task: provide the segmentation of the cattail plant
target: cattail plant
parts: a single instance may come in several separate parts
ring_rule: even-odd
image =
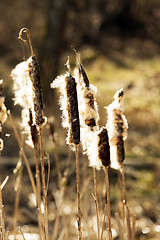
[[[5,98],[2,96],[2,86],[3,80],[0,80],[0,153],[1,155],[1,150],[2,152],[4,146],[3,141],[1,137],[2,128],[2,124],[6,121],[7,117],[7,110],[4,103]]]
[[[94,186],[95,198],[97,218],[97,236],[98,240],[100,239],[99,213],[99,206],[98,201],[97,186],[96,169],[100,169],[103,165],[108,171],[108,167],[110,164],[110,151],[109,146],[107,129],[103,128],[99,129],[99,123],[98,125],[99,118],[98,107],[95,96],[97,91],[96,87],[89,83],[89,80],[85,71],[78,57],[77,58],[78,67],[75,71],[75,75],[77,80],[78,89],[79,109],[80,113],[81,133],[82,143],[84,152],[87,153],[89,160],[89,164],[92,168],[93,166]],[[109,229],[110,234],[111,232],[111,224],[110,207],[109,188],[109,184],[107,184],[107,197],[108,207]]]
[[[119,171],[122,167],[122,164],[125,158],[124,145],[124,140],[126,140],[127,136],[128,123],[123,113],[124,111],[123,107],[124,99],[124,93],[123,89],[119,89],[114,96],[114,101],[107,107],[108,119],[107,126],[109,138],[111,157],[111,167],[115,169],[119,169]]]
[[[61,93],[59,101],[61,110],[62,110],[62,126],[68,130],[67,140],[67,144],[74,150],[75,150],[76,160],[76,167],[77,187],[78,207],[78,221],[79,239],[82,240],[83,238],[82,234],[81,221],[81,217],[80,196],[80,190],[79,169],[78,147],[78,146],[80,142],[80,133],[79,112],[78,105],[77,92],[76,83],[75,79],[71,74],[69,59],[69,57],[66,65],[68,69],[68,72],[64,75],[58,77],[52,82],[51,87],[52,88],[59,88]]]
[[[127,203],[126,192],[125,182],[124,169],[123,162],[125,158],[124,141],[125,141],[127,137],[127,133],[128,125],[126,118],[123,113],[124,113],[124,109],[123,105],[124,101],[124,91],[125,90],[121,89],[114,94],[114,101],[107,107],[108,117],[107,127],[109,136],[110,149],[111,157],[111,167],[118,170],[121,174],[122,178],[123,196],[123,203],[126,209],[126,215],[125,213],[127,224],[127,230],[128,240],[131,240],[132,233],[131,230],[130,218],[130,214]]]
[[[46,239],[48,239],[48,231],[47,208],[47,197],[45,181],[44,158],[42,136],[42,128],[46,121],[46,119],[43,115],[43,99],[41,86],[40,79],[40,72],[38,63],[35,56],[34,57],[30,36],[29,30],[26,28],[22,28],[19,33],[19,37],[24,43],[28,42],[22,38],[22,34],[26,32],[28,39],[29,43],[31,52],[31,57],[17,65],[12,71],[11,75],[13,79],[14,83],[13,87],[15,92],[15,104],[20,104],[22,108],[22,126],[24,130],[28,135],[27,143],[30,143],[30,145],[34,146],[36,163],[36,175],[38,196],[39,202],[40,200],[40,180],[39,173],[37,145],[38,143],[38,129],[39,131],[40,141],[41,171],[42,179],[43,201],[44,207],[45,225],[45,229]],[[36,204],[40,205],[40,202],[39,203]]]

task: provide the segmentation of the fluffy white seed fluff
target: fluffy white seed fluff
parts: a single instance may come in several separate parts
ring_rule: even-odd
[[[71,139],[70,132],[70,124],[69,119],[68,104],[66,88],[65,78],[67,77],[68,73],[67,73],[64,75],[59,76],[51,83],[50,87],[53,88],[59,88],[60,94],[59,102],[60,108],[62,111],[62,126],[67,129],[68,133],[67,140],[66,138],[67,144],[70,144],[70,137]]]
[[[22,119],[21,126],[23,133],[27,135],[27,138],[26,143],[32,147],[33,147],[33,144],[31,139],[30,128],[28,124],[29,118],[29,109],[32,109],[33,117],[33,122],[35,118],[34,116],[33,105],[32,87],[32,83],[29,76],[28,65],[28,60],[20,63],[12,70],[11,75],[11,76],[13,80],[13,87],[15,98],[14,96],[14,101],[15,105],[18,104],[23,108],[21,113]]]
[[[99,138],[98,133],[99,135],[100,131],[89,131],[86,136],[85,141],[86,139],[85,148],[83,148],[85,154],[86,153],[88,156],[89,161],[89,165],[90,167],[94,167],[98,170],[100,170],[102,166],[101,159],[100,161],[98,149]]]
[[[22,109],[21,115],[22,119],[21,124],[20,124],[22,129],[22,133],[25,135],[26,135],[27,140],[26,138],[25,142],[26,144],[33,148],[34,147],[31,136],[30,127],[28,123],[29,119],[29,109],[23,108],[25,109]]]
[[[12,70],[11,75],[11,76],[13,80],[13,88],[15,96],[14,99],[14,103],[17,104],[21,105],[24,108],[33,108],[32,90],[32,83],[29,77],[28,66],[28,62],[26,61],[24,61],[20,63]]]
[[[124,101],[123,89],[119,89],[114,96],[114,100],[107,108],[108,117],[107,126],[106,125],[108,132],[110,146],[111,162],[111,167],[116,169],[120,169],[121,167],[119,161],[118,163],[117,154],[116,140],[118,137],[122,137],[123,141],[127,138],[127,134],[128,124],[126,118],[123,113],[124,113],[124,109],[123,105]],[[118,123],[119,124],[121,125],[121,131],[119,131]]]

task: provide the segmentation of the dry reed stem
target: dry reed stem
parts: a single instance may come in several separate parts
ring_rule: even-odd
[[[43,200],[44,208],[44,212],[45,228],[45,232],[46,240],[49,240],[48,225],[48,217],[47,200],[47,195],[46,190],[45,175],[44,160],[43,143],[42,130],[42,126],[39,126],[39,132],[40,136],[39,134],[40,142],[40,153],[41,169],[42,185]]]
[[[38,197],[37,202],[38,200],[37,204],[38,210],[38,223],[40,234],[40,239],[43,240],[44,237],[43,236],[44,232],[43,234],[42,224],[40,212],[39,205],[41,208],[41,189],[40,174],[39,165],[38,156],[37,143],[35,143],[34,146],[35,163],[36,174],[36,178],[37,192]]]
[[[77,188],[77,192],[78,208],[78,221],[77,219],[78,224],[79,238],[79,240],[83,240],[82,232],[81,223],[81,213],[80,198],[80,185],[79,170],[79,162],[78,149],[78,145],[75,145],[75,149],[76,161],[76,172]]]
[[[108,221],[109,235],[109,240],[112,240],[112,236],[111,223],[111,213],[110,200],[110,196],[109,183],[108,168],[109,167],[105,167],[106,178],[107,192],[107,209]]]
[[[122,162],[121,167],[122,171],[121,173],[122,177],[122,181],[123,195],[123,200],[124,198],[123,202],[126,210],[125,213],[125,214],[127,225],[127,234],[128,240],[131,240],[131,230],[130,215],[128,205],[127,203],[126,190],[125,178],[124,171],[124,166]]]
[[[37,201],[38,203],[38,196],[36,187],[33,176],[28,160],[23,147],[20,137],[16,128],[16,126],[13,120],[11,113],[9,112],[8,114],[10,119],[13,130],[14,131],[17,142],[22,153],[23,157],[28,173],[32,187],[33,191]],[[42,219],[43,226],[45,226],[44,218],[42,213],[41,208],[42,207],[38,206],[40,210],[41,219]]]
[[[123,221],[123,224],[125,222],[124,213],[124,205],[123,200],[122,185],[122,181],[121,176],[122,175],[118,174],[118,180],[119,188],[118,186],[119,200],[119,208],[120,216]]]
[[[15,231],[17,227],[17,220],[18,212],[19,202],[21,190],[21,182],[23,169],[22,168],[20,169],[19,170],[17,178],[17,189],[15,199],[14,211],[13,222],[13,230],[15,233]],[[22,164],[22,154],[20,150],[19,155],[19,157]]]
[[[50,158],[48,153],[46,153],[46,155],[48,162],[48,173],[47,178],[46,191],[46,197],[48,194],[49,183],[50,177],[50,170],[51,172],[50,167]]]
[[[133,220],[132,225],[132,231],[131,240],[135,240],[135,227],[136,221],[136,217],[137,216],[133,215],[133,219],[132,222]]]
[[[100,230],[99,215],[99,208],[98,199],[97,184],[96,169],[97,168],[93,167],[93,171],[94,185],[94,195],[96,207],[97,222],[97,239],[100,240]]]

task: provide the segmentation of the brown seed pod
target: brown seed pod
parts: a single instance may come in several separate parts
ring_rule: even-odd
[[[96,126],[96,122],[94,118],[89,118],[91,119],[85,119],[85,124],[90,127],[91,127],[91,131],[93,127]]]
[[[124,142],[122,138],[123,137],[117,137],[116,141],[117,151],[117,158],[119,163],[122,163],[124,161],[125,157]]]
[[[39,65],[34,55],[27,60],[28,64],[29,71],[29,75],[32,82],[33,90],[33,99],[34,105],[35,117],[36,125],[41,126],[45,122],[45,118],[43,116],[43,99],[41,86],[40,79],[40,74]]]
[[[75,78],[73,78],[71,74],[68,74],[65,79],[66,85],[66,90],[68,102],[68,110],[70,123],[71,127],[70,129],[71,133],[70,132],[71,138],[71,143],[78,144],[79,144],[80,140],[80,132],[79,115],[78,107],[77,94]]]
[[[98,155],[102,163],[102,165],[106,167],[110,165],[110,149],[109,145],[108,134],[106,128],[102,128],[102,129],[98,135],[99,137],[98,150],[98,154],[100,155]]]
[[[82,65],[83,64],[79,64],[79,71],[82,76],[84,82],[86,87],[89,87],[89,80],[85,71]]]

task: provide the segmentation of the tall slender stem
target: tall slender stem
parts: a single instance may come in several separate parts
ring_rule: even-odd
[[[124,170],[124,166],[122,163],[121,167],[122,181],[123,194],[124,200],[123,200],[125,208],[126,208],[126,212],[125,213],[127,225],[127,230],[128,240],[131,240],[131,231],[130,216],[129,209],[128,207],[126,193],[126,188],[125,179]]]
[[[110,195],[109,180],[108,171],[108,167],[105,167],[106,173],[106,177],[107,191],[107,206],[108,220],[108,224],[109,236],[109,240],[112,240],[112,236],[111,223],[111,214],[110,199]]]
[[[38,200],[37,204],[38,212],[38,222],[40,234],[40,239],[43,240],[43,235],[42,222],[41,218],[40,211],[39,207],[41,206],[41,190],[40,175],[39,166],[38,159],[38,155],[37,144],[38,143],[34,144],[34,148],[35,160],[36,178],[37,192],[38,197],[37,202]]]
[[[76,172],[77,188],[77,192],[78,208],[78,226],[79,236],[79,240],[83,240],[82,232],[81,221],[81,213],[80,198],[80,185],[79,170],[79,160],[78,149],[78,145],[75,145],[75,149],[76,161]]]
[[[96,169],[97,168],[93,167],[93,171],[94,183],[94,190],[95,200],[96,208],[97,222],[97,239],[100,240],[100,231],[99,216],[99,208],[98,199],[97,184]]]
[[[50,239],[49,238],[48,231],[48,219],[47,214],[48,216],[47,203],[47,194],[46,190],[45,175],[44,160],[43,144],[42,129],[41,125],[39,128],[40,140],[40,155],[41,165],[41,169],[42,185],[43,198],[44,210],[44,214],[45,226],[45,230],[46,240]]]

